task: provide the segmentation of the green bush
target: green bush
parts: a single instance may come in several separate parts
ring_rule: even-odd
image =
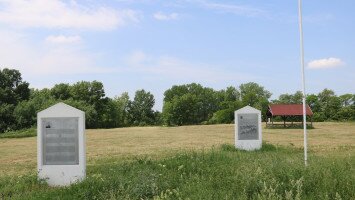
[[[0,133],[0,138],[18,138],[29,137],[33,137],[37,135],[36,127],[35,129],[34,127],[32,128],[24,129],[20,130],[7,132],[3,133]]]
[[[225,110],[220,110],[214,113],[212,117],[209,121],[210,124],[224,124],[231,123],[233,121],[234,117],[234,110],[230,109],[223,109]]]
[[[315,113],[314,113],[312,117],[312,120],[315,122],[322,122],[326,120],[326,116],[323,114],[325,113],[319,112]]]

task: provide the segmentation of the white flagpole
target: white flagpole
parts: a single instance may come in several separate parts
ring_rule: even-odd
[[[307,166],[307,136],[306,117],[306,101],[305,82],[304,61],[304,55],[303,38],[302,19],[302,1],[300,0],[298,0],[299,19],[299,23],[300,39],[300,45],[301,63],[301,67],[302,81],[303,105],[303,121],[304,139],[304,158],[305,166]]]

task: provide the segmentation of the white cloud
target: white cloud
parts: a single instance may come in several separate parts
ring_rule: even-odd
[[[1,67],[5,67],[18,69],[25,76],[39,78],[44,75],[67,75],[80,74],[103,73],[109,73],[113,71],[108,68],[96,66],[96,55],[89,53],[79,45],[50,45],[34,44],[23,34],[19,34],[15,32],[7,31],[0,31],[0,45],[7,48],[0,48],[0,53]]]
[[[222,12],[231,13],[239,15],[250,16],[255,16],[260,15],[266,13],[263,10],[247,6],[235,5],[226,4],[216,3],[205,3],[204,5],[208,8],[217,10]]]
[[[309,14],[304,16],[303,18],[304,22],[311,23],[323,23],[329,21],[334,20],[334,15],[327,13],[323,14],[319,14],[319,13],[317,14]]]
[[[132,53],[128,56],[127,55],[126,63],[127,63],[132,66],[142,65],[140,64],[145,63],[148,61],[152,59],[148,57],[144,52],[139,50],[140,51],[136,51]]]
[[[261,16],[262,17],[266,17],[268,16],[268,12],[262,9],[247,5],[228,4],[224,3],[216,3],[208,1],[202,0],[190,0],[187,2],[192,2],[196,3],[205,8],[219,12],[224,13],[229,13],[242,16],[253,17]]]
[[[308,64],[308,68],[313,69],[321,69],[332,68],[336,68],[344,65],[345,64],[341,59],[337,58],[329,57],[331,58],[327,58],[315,60],[309,62]]]
[[[74,0],[69,3],[59,0],[52,0],[48,1],[38,0],[2,0],[0,3],[0,23],[7,24],[16,27],[26,28],[27,27],[61,28],[82,29],[105,30],[113,29],[124,25],[129,22],[135,22],[139,21],[139,16],[137,12],[129,9],[119,11],[106,7],[91,8],[79,5]]]
[[[162,12],[158,12],[154,13],[153,17],[157,20],[165,21],[172,20],[177,20],[179,18],[179,14],[175,13],[165,14]]]
[[[56,36],[52,35],[47,37],[46,37],[45,41],[48,43],[59,44],[69,44],[81,42],[81,40],[82,40],[80,36],[74,35],[76,36],[70,36],[58,35]]]
[[[61,75],[66,74],[70,75],[77,74],[107,73],[106,69],[95,66],[95,61],[94,56],[82,50],[71,47],[67,47],[53,48],[46,52],[42,52],[35,60],[29,63],[24,67],[29,68],[24,71],[32,70],[30,73],[36,76],[41,75]]]
[[[141,72],[145,74],[158,75],[165,78],[178,80],[180,81],[185,80],[189,81],[212,82],[238,80],[242,81],[251,80],[255,77],[248,74],[229,72],[224,70],[218,66],[212,66],[207,64],[185,61],[175,57],[171,56],[154,56],[148,55],[141,51],[136,51],[129,55],[126,60],[126,65],[128,65],[129,69],[137,72]]]

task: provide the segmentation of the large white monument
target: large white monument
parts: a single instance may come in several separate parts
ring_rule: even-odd
[[[65,186],[83,180],[86,175],[86,164],[85,141],[85,113],[82,111],[63,103],[59,103],[38,113],[37,114],[37,151],[38,175],[40,179],[45,179],[50,186]]]
[[[235,111],[235,144],[236,148],[244,150],[256,150],[261,148],[262,146],[262,140],[261,117],[261,111],[249,106],[247,106]]]

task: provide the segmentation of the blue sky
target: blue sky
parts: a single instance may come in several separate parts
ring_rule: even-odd
[[[0,0],[0,67],[18,68],[23,75],[23,79],[29,82],[33,88],[45,88],[61,82],[72,83],[82,80],[97,80],[103,82],[107,96],[113,97],[127,91],[132,98],[136,90],[145,89],[153,93],[156,99],[156,109],[161,109],[164,91],[173,85],[195,82],[217,89],[223,89],[230,85],[235,86],[248,82],[257,82],[273,93],[272,99],[283,93],[293,93],[301,88],[301,75],[299,50],[298,7],[297,0],[242,1],[202,0],[118,0],[104,1],[84,0],[78,1]],[[353,10],[355,2],[351,0],[334,1],[326,0],[303,1],[304,37],[307,93],[317,93],[326,88],[332,89],[338,94],[355,93],[355,14]]]

